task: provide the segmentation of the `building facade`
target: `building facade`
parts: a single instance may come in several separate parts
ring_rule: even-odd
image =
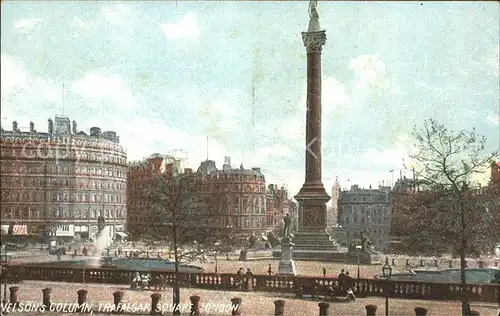
[[[289,213],[292,220],[291,226],[293,232],[296,230],[298,217],[298,209],[296,204],[289,196],[288,190],[282,185],[280,189],[277,184],[269,184],[267,188],[266,195],[266,227],[267,231],[272,231],[279,227],[283,226],[283,221],[285,214]]]
[[[156,153],[141,161],[135,161],[129,163],[127,179],[127,225],[128,231],[133,238],[139,238],[147,232],[151,225],[155,224],[156,218],[152,210],[154,209],[149,195],[151,191],[155,189],[157,177],[163,174],[180,174],[180,159],[170,155],[164,155]]]
[[[387,249],[389,245],[390,241],[391,205],[391,188],[381,186],[377,189],[363,189],[356,185],[352,185],[350,190],[345,190],[340,192],[338,217],[339,224],[345,231],[345,243],[349,244],[356,239],[360,240],[364,232],[376,249]]]
[[[338,223],[338,208],[340,196],[341,188],[340,181],[339,183],[338,178],[336,178],[335,182],[332,188],[331,202],[331,206],[327,207],[328,212],[327,213],[327,226],[329,230],[335,225]]]
[[[54,120],[48,119],[48,132],[37,132],[32,122],[27,131],[19,128],[17,122],[13,122],[12,130],[1,130],[0,138],[1,146],[1,211],[2,235],[12,235],[24,239],[35,239],[38,243],[42,237],[52,236],[58,239],[91,238],[97,233],[97,218],[103,215],[109,228],[110,236],[114,237],[116,233],[123,234],[126,228],[126,176],[127,166],[125,149],[119,144],[119,138],[114,131],[101,132],[100,128],[92,127],[89,134],[77,130],[76,121],[70,122],[69,118],[57,115]]]
[[[242,236],[259,235],[266,231],[266,214],[265,179],[258,168],[248,169],[242,168],[232,168],[229,156],[225,158],[225,162],[222,169],[217,169],[215,161],[207,160],[202,162],[196,172],[186,167],[181,173],[179,160],[170,156],[156,154],[142,161],[131,163],[129,167],[127,192],[128,224],[129,230],[135,237],[139,238],[147,232],[149,227],[155,224],[161,214],[157,214],[148,193],[155,188],[157,177],[161,175],[171,176],[178,175],[195,178],[201,180],[200,193],[200,201],[206,197],[212,197],[212,200],[218,199],[217,204],[212,203],[209,215],[204,216],[202,225],[211,226],[218,229],[226,229],[228,234]]]
[[[239,168],[232,168],[230,157],[226,157],[222,169],[217,169],[215,161],[209,160],[203,161],[198,168],[197,173],[205,178],[205,194],[214,194],[220,196],[222,201],[217,217],[213,219],[213,223],[220,228],[225,228],[234,235],[245,236],[253,235],[258,236],[266,232],[267,225],[266,196],[265,178],[259,168],[245,169],[242,164]]]

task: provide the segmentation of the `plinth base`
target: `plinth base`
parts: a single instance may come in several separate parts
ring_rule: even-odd
[[[285,261],[281,260],[279,263],[279,267],[278,272],[276,275],[281,276],[296,276],[295,262],[293,260]]]

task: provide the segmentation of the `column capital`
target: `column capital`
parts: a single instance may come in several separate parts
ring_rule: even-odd
[[[308,53],[313,52],[321,52],[322,48],[322,47],[326,42],[326,31],[322,30],[324,31],[310,32],[302,32],[302,37],[304,45],[305,46]]]

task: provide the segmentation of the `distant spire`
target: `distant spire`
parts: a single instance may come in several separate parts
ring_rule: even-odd
[[[65,113],[65,85],[63,82],[62,87],[62,114],[64,117]]]

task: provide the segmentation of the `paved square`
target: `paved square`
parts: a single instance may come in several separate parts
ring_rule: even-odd
[[[135,303],[150,306],[151,302],[150,295],[154,292],[148,291],[131,291],[125,286],[90,284],[58,283],[27,281],[20,285],[19,302],[41,302],[43,288],[52,288],[52,303],[77,303],[77,289],[88,289],[88,303],[95,307],[113,303],[113,291],[124,291],[123,303]],[[204,290],[194,289],[181,289],[181,304],[190,304],[189,295],[201,295],[201,307],[216,304],[224,305],[230,303],[230,299],[234,297],[242,297],[242,316],[261,316],[274,315],[274,300],[281,298],[269,293],[248,293]],[[460,302],[431,301],[390,299],[390,316],[415,316],[413,309],[417,306],[427,307],[430,316],[451,316],[460,314]],[[384,315],[385,298],[363,298],[350,303],[338,302],[331,302],[330,315],[367,315],[364,306],[368,304],[376,304],[379,308],[376,314]],[[317,315],[319,311],[318,305],[319,301],[312,301],[303,299],[283,298],[285,302],[285,316]],[[492,304],[473,304],[473,309],[479,311],[483,316],[494,315],[498,307]],[[172,300],[172,290],[168,289],[160,292],[162,296],[160,304],[170,304]],[[57,315],[61,313],[11,313],[10,315]],[[202,315],[230,315],[230,311],[225,313],[202,313]],[[149,314],[145,310],[142,314]],[[93,315],[106,315],[97,313]]]

